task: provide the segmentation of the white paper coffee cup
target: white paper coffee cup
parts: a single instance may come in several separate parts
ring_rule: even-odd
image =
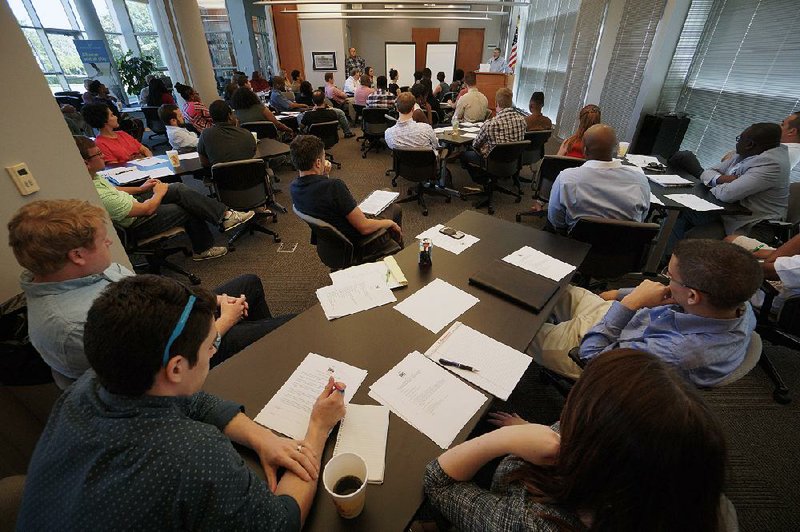
[[[165,152],[170,162],[173,167],[179,167],[180,165],[180,159],[179,154],[177,150],[170,150]]]
[[[618,157],[623,158],[625,157],[629,148],[629,143],[627,142],[619,142],[618,145]]]
[[[353,453],[343,453],[332,458],[325,466],[323,474],[323,484],[326,490],[330,495],[340,516],[346,519],[356,518],[363,510],[365,503],[367,480],[367,465],[363,458]],[[346,495],[340,495],[334,492],[338,482],[348,476],[355,477],[361,481],[360,487],[355,491]]]

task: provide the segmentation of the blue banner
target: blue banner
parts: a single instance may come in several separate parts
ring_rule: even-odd
[[[85,40],[75,39],[74,42],[76,49],[82,62],[86,64],[95,63],[111,63],[104,42],[101,40]]]

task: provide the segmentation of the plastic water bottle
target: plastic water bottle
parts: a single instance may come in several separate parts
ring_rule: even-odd
[[[459,121],[456,115],[454,113],[452,120],[452,129],[453,127],[452,134],[454,135],[458,135]]]

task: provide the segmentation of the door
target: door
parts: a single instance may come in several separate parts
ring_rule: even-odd
[[[429,42],[439,42],[440,30],[439,28],[412,28],[412,39],[415,43],[415,70],[420,71],[426,67],[425,62],[426,58],[427,44]]]
[[[484,45],[484,28],[459,28],[458,43],[456,59],[456,68],[464,70],[465,72],[477,70],[483,59]]]
[[[288,75],[294,68],[304,73],[303,51],[297,14],[293,13],[284,13],[282,9],[293,10],[297,10],[296,5],[281,5],[281,11],[273,10],[273,22],[275,30],[275,35],[276,45],[280,67]]]

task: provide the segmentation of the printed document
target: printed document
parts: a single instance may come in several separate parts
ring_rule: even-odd
[[[199,158],[199,153],[195,151],[196,152],[190,152],[179,154],[179,159],[182,160],[186,160]]]
[[[384,210],[399,196],[398,192],[385,191],[381,190],[376,190],[360,203],[359,207],[365,214],[378,215]]]
[[[366,281],[369,283],[384,284],[390,289],[398,288],[409,284],[400,270],[400,279],[396,278],[394,272],[390,269],[389,262],[385,260],[391,257],[387,257],[383,260],[372,263],[367,263],[332,272],[329,274],[334,285],[344,285]],[[390,258],[394,261],[393,257]]]
[[[677,175],[656,175],[648,174],[647,178],[651,181],[663,187],[678,187],[693,186],[694,182]]]
[[[132,182],[147,179],[149,174],[134,167],[121,167],[98,172],[98,174],[121,186]]]
[[[437,363],[442,359],[469,366],[478,371],[471,371],[448,366],[443,367],[497,397],[506,401],[531,362],[531,357],[459,322],[455,322],[426,352],[425,356]]]
[[[648,166],[650,163],[654,163],[658,164],[659,162],[658,158],[653,156],[642,155],[634,154],[626,154],[626,160],[630,163],[641,168]]]
[[[367,371],[336,360],[310,352],[300,365],[254,419],[258,423],[292,438],[303,439],[307,429],[313,405],[328,383],[329,376],[333,375],[335,380],[346,384],[344,395],[345,404],[350,401],[367,375]]]
[[[503,258],[505,262],[509,263],[558,282],[577,268],[575,266],[557,259],[528,246],[525,246],[515,252]]]
[[[374,484],[382,484],[384,479],[386,449],[388,436],[389,420],[389,407],[377,405],[361,405],[351,404],[346,407],[346,414],[340,425],[333,454],[334,457],[343,453],[353,453],[362,457],[367,465],[367,482]]]
[[[167,162],[167,159],[155,156],[145,158],[132,160],[130,163],[140,167],[148,167]]]
[[[382,280],[378,277],[371,276],[366,278],[350,280],[350,282],[323,287],[317,290],[316,293],[327,319],[331,320],[393,302],[397,300],[386,283],[385,278]]]
[[[695,211],[703,211],[722,210],[723,207],[714,204],[696,196],[691,194],[670,194],[664,196]]]
[[[664,204],[658,197],[651,192],[650,193],[650,203],[653,204],[661,205],[663,206]]]
[[[156,179],[164,177],[171,176],[175,175],[172,169],[168,167],[164,167],[152,170],[147,172],[149,178]]]
[[[428,359],[420,353],[415,351],[407,356],[391,370],[370,387],[369,396],[389,408],[402,419],[428,437],[443,449],[447,449],[464,426],[486,401],[487,397]]]
[[[479,302],[479,299],[442,280],[437,278],[398,304],[393,308],[434,333],[438,333],[448,324]]]
[[[462,239],[455,239],[439,232],[445,226],[441,224],[437,224],[416,236],[419,241],[424,238],[428,238],[432,241],[434,248],[440,248],[457,255],[480,240],[479,238],[472,235],[466,234]]]

